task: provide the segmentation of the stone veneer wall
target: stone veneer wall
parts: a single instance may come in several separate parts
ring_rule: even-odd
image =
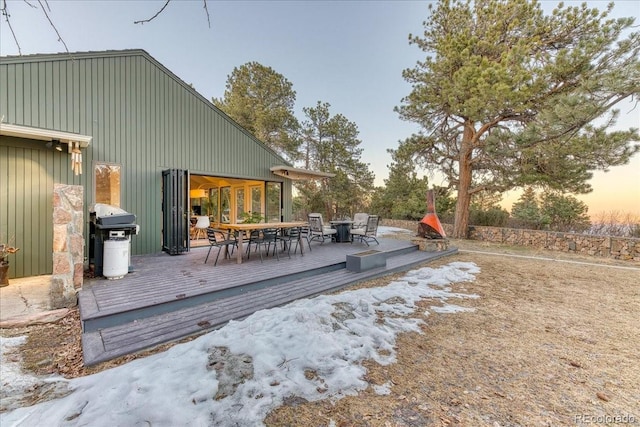
[[[469,226],[469,239],[522,246],[529,246],[549,250],[625,260],[640,261],[640,239],[619,237],[590,235],[571,233],[481,226]],[[383,219],[380,225],[402,228],[417,232],[417,221]],[[449,224],[442,224],[445,232],[449,235],[453,233],[453,226]]]
[[[83,186],[55,184],[53,202],[53,269],[50,288],[50,305],[54,309],[73,306],[77,304],[77,289],[82,288],[83,280],[84,246],[83,229],[84,225],[83,208]]]

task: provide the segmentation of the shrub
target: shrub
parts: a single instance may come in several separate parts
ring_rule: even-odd
[[[481,209],[472,209],[470,213],[470,224],[481,226],[489,226],[502,227],[506,225],[509,218],[509,212],[499,207],[495,206],[487,209],[479,210]]]

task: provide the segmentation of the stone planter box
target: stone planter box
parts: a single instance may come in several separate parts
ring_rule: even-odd
[[[360,272],[379,267],[386,267],[386,257],[383,252],[375,250],[370,250],[368,251],[352,254],[346,256],[346,266],[347,270],[355,272]]]

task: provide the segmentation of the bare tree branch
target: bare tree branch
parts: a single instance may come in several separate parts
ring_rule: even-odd
[[[40,5],[44,14],[52,27],[56,33],[58,37],[58,41],[60,41],[64,46],[67,53],[70,54],[69,50],[66,44],[55,25],[52,21],[47,12],[42,2],[42,0],[37,0]],[[47,9],[48,7],[48,2],[47,4]],[[44,0],[45,2],[46,4],[46,0]]]
[[[14,31],[11,25],[10,19],[10,15],[8,11],[7,6],[6,0],[3,0],[3,5],[0,9],[5,19],[12,34],[14,40],[17,46],[20,57],[22,55],[20,46]]]
[[[134,24],[142,24],[147,23],[151,21],[161,14],[170,2],[172,0],[166,0],[166,2],[158,12],[150,18],[145,20],[134,21]]]
[[[23,0],[24,4],[25,3],[32,8],[37,9],[37,6],[33,4],[26,0]]]
[[[48,12],[52,12],[48,0],[37,0],[38,3],[49,23],[56,33],[58,37],[58,41],[63,44],[67,53],[70,54],[68,47],[57,28],[50,17]],[[0,0],[0,12],[4,17],[18,50],[18,55],[22,55],[21,47],[19,43],[15,32],[11,24],[10,15],[7,5],[7,0]],[[150,18],[145,20],[134,21],[134,24],[143,24],[151,21],[161,14],[166,8],[171,1],[172,0],[166,0],[166,2],[158,12]],[[210,14],[208,9],[207,0],[203,0],[203,5],[207,18],[209,28],[211,28]],[[26,4],[35,9],[39,8],[28,0],[21,0]]]
[[[211,28],[210,17],[207,5],[207,0],[203,0],[203,7],[205,10],[207,16],[208,26],[210,28]]]
[[[151,17],[147,19],[142,20],[134,21],[134,24],[142,24],[150,22],[160,15],[165,9],[171,1],[172,0],[166,0],[165,4]],[[205,11],[207,18],[208,23],[208,27],[211,28],[210,14],[208,10],[207,0],[203,0],[203,7]]]

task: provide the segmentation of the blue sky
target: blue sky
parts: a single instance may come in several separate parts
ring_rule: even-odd
[[[376,184],[381,185],[387,176],[390,157],[386,151],[418,129],[415,125],[401,121],[393,110],[410,91],[410,87],[402,78],[402,70],[413,66],[425,56],[417,47],[408,45],[408,33],[422,33],[422,23],[428,15],[428,1],[207,1],[212,26],[208,28],[202,0],[173,0],[161,15],[150,23],[134,25],[134,21],[149,18],[163,6],[165,0],[124,1],[49,0],[49,14],[71,52],[142,48],[207,98],[222,97],[227,77],[235,67],[253,60],[269,66],[287,78],[297,92],[296,115],[303,120],[302,109],[321,101],[330,103],[332,114],[340,113],[359,126],[364,158],[376,175]],[[8,0],[8,10],[23,54],[60,52],[65,50],[41,10],[32,8],[23,0]],[[593,181],[596,193],[609,194],[619,189],[620,179],[635,183],[635,192],[622,198],[633,203],[622,210],[640,212],[640,155],[630,166],[616,168],[602,177],[603,182],[614,181],[618,188],[610,190]],[[19,52],[3,18],[0,27],[0,55],[14,55]],[[635,16],[640,24],[640,2],[636,0],[617,1],[614,16]],[[621,107],[624,116],[618,123],[622,127],[640,126],[640,108],[629,103]],[[545,9],[552,9],[557,2],[543,1]],[[602,9],[607,2],[596,1],[588,3]]]

